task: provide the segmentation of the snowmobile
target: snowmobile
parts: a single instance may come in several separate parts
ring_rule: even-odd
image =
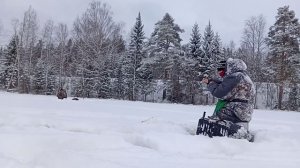
[[[250,142],[254,142],[254,135],[247,130],[247,129],[240,125],[236,123],[230,122],[232,121],[222,120],[218,119],[218,117],[205,117],[206,113],[205,111],[201,119],[200,117],[197,128],[196,135],[203,135],[208,136],[212,138],[216,136],[223,137],[227,136],[226,137],[238,139],[246,139]]]

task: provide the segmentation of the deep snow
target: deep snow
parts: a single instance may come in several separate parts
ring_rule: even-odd
[[[24,95],[0,92],[0,168],[223,168],[285,168],[299,168],[300,162],[300,112],[290,112],[255,110],[250,128],[256,135],[256,142],[250,143],[246,140],[239,140],[227,138],[211,138],[195,135],[198,119],[202,116],[202,112],[206,111],[211,114],[213,110],[213,106],[202,106],[167,104],[160,104],[114,100],[82,99],[75,101],[70,99],[60,100],[53,96]]]

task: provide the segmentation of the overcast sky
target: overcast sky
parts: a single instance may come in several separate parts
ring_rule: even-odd
[[[190,36],[192,27],[196,21],[199,25],[202,34],[210,19],[214,31],[219,33],[224,44],[228,44],[231,39],[237,44],[239,43],[244,25],[245,20],[253,16],[264,15],[267,21],[267,30],[274,22],[278,7],[289,5],[291,10],[294,10],[298,19],[300,15],[300,0],[101,0],[111,6],[114,21],[124,23],[124,34],[126,38],[134,23],[139,11],[141,12],[142,20],[144,25],[144,29],[147,37],[153,32],[154,24],[161,19],[167,11],[175,20],[178,25],[186,31],[181,34],[184,43],[188,43]],[[38,15],[41,28],[47,19],[52,19],[56,23],[61,22],[66,23],[72,30],[72,25],[77,16],[79,16],[88,8],[89,4],[92,0],[0,0],[0,27],[2,24],[2,30],[0,33],[0,46],[12,35],[11,26],[11,20],[16,18],[22,20],[23,15],[30,5],[34,8]]]

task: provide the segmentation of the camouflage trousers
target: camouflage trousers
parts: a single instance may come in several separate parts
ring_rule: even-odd
[[[243,122],[249,122],[251,119],[252,114],[253,110],[253,107],[247,103],[237,102],[230,102],[216,115],[222,120],[226,120],[230,121],[234,123]]]

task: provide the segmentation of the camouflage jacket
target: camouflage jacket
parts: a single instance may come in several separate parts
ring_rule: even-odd
[[[212,94],[214,96],[221,99],[228,101],[222,113],[219,117],[227,120],[226,116],[233,119],[228,119],[238,122],[249,122],[251,119],[253,111],[253,107],[254,101],[253,102],[255,92],[254,91],[254,85],[250,78],[246,73],[247,66],[242,60],[238,59],[231,59],[231,58],[227,60],[227,71],[223,81],[212,80],[208,85],[208,89]]]

